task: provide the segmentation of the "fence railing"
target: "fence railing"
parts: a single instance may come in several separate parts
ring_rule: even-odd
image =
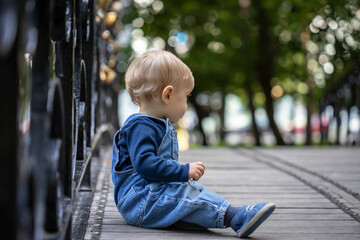
[[[0,149],[1,164],[0,171],[0,208],[1,214],[0,225],[2,239],[72,239],[71,226],[74,200],[80,188],[90,188],[90,162],[105,132],[112,132],[117,125],[117,108],[104,103],[109,97],[116,103],[116,91],[109,86],[100,82],[99,74],[101,61],[99,57],[103,48],[98,47],[98,39],[101,23],[96,21],[97,4],[95,0],[12,0],[0,2],[0,70],[1,74],[0,89],[0,112],[1,116]]]

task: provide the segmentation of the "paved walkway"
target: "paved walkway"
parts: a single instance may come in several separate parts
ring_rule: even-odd
[[[273,214],[256,232],[251,235],[251,239],[298,240],[308,239],[325,240],[360,240],[360,148],[350,148],[324,147],[322,148],[300,148],[246,149],[211,148],[195,149],[179,153],[181,162],[203,161],[206,166],[206,171],[200,182],[221,195],[236,207],[240,207],[244,204],[252,204],[266,201],[276,203],[277,208]],[[235,233],[230,229],[211,229],[204,231],[185,231],[174,228],[161,230],[155,229],[144,229],[128,225],[119,214],[113,200],[113,189],[110,177],[110,154],[100,173],[88,223],[85,239],[117,240],[122,239],[235,239]]]

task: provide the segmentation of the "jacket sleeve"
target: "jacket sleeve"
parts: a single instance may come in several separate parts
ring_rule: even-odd
[[[148,181],[169,182],[183,182],[188,181],[189,168],[189,164],[181,165],[167,162],[166,160],[157,156],[157,150],[161,142],[161,138],[159,139],[159,131],[151,125],[155,124],[147,121],[142,121],[141,124],[133,124],[127,129],[126,140],[128,144],[129,155],[133,166],[137,173],[139,174]]]

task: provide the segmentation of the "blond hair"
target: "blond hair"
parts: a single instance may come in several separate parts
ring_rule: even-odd
[[[193,87],[194,78],[191,71],[181,60],[171,53],[163,50],[156,50],[147,52],[139,57],[134,59],[129,66],[125,75],[125,80],[126,88],[130,95],[132,100],[136,104],[140,104],[140,97],[142,96],[154,98],[156,94],[161,93],[164,88],[169,85],[180,86],[191,88]]]

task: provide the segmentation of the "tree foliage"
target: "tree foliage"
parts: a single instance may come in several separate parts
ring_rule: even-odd
[[[309,105],[321,97],[325,90],[359,58],[359,47],[360,13],[358,0],[326,0],[312,1],[290,0],[271,0],[253,1],[249,0],[209,1],[167,1],[135,0],[134,10],[137,14],[133,22],[138,31],[132,42],[138,41],[139,35],[146,43],[148,48],[160,47],[175,52],[192,69],[196,82],[195,93],[212,92],[220,92],[225,96],[229,93],[237,93],[250,107],[252,112],[257,107],[266,107],[271,126],[277,138],[278,145],[284,143],[273,119],[273,106],[275,101],[285,95],[292,95],[302,100]],[[242,89],[249,94],[244,95]]]

